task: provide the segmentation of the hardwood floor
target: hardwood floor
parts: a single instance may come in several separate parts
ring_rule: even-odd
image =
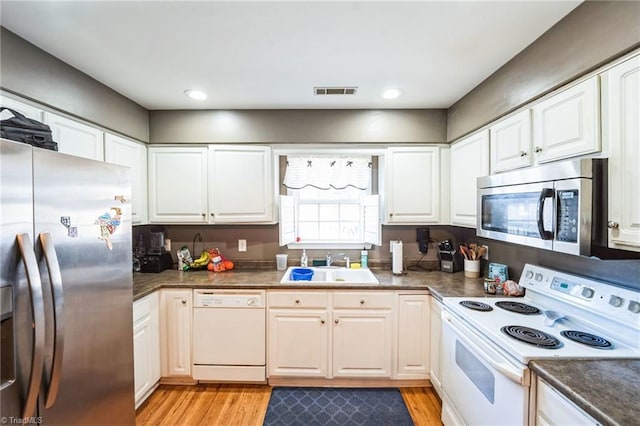
[[[272,387],[264,385],[203,384],[195,386],[183,386],[161,385],[136,412],[136,426],[177,425],[228,425],[261,426],[267,409]],[[441,425],[441,402],[432,387],[402,388],[401,393],[416,426]]]

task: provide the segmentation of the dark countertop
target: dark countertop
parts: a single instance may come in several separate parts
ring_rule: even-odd
[[[460,296],[477,297],[488,296],[483,289],[483,279],[475,279],[465,278],[462,272],[451,274],[438,271],[411,271],[401,276],[395,276],[390,271],[372,269],[380,283],[375,285],[367,284],[349,284],[341,283],[325,285],[320,285],[316,283],[290,284],[279,284],[285,272],[281,271],[260,269],[262,270],[236,270],[216,273],[207,271],[187,271],[167,270],[160,273],[133,273],[133,280],[134,300],[137,300],[161,288],[211,288],[262,289],[346,289],[409,290],[429,290],[438,300],[450,296]]]
[[[548,360],[532,361],[528,364],[539,376],[564,395],[596,420],[604,425],[637,425],[640,418],[640,359],[634,360]]]

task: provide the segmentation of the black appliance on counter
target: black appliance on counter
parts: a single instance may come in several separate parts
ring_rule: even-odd
[[[463,270],[463,258],[461,254],[455,248],[451,240],[445,240],[440,242],[438,246],[439,250],[439,256],[441,263],[441,271],[445,272],[454,273]]]
[[[164,234],[164,229],[161,227],[154,227],[147,234],[148,248],[144,243],[144,239],[139,234],[139,241],[133,256],[139,263],[139,271],[143,273],[158,273],[173,268],[173,260],[170,252],[166,251],[164,245],[165,241]]]
[[[173,261],[170,252],[164,252],[158,255],[154,254],[148,254],[143,256],[139,259],[140,263],[140,272],[147,273],[158,273],[168,269],[173,269]]]

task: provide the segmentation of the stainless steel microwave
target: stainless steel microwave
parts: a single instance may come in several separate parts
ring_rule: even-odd
[[[477,178],[477,235],[483,237],[576,255],[591,255],[592,237],[600,234],[599,228],[606,220],[607,211],[605,182],[607,159],[575,159],[483,177]]]

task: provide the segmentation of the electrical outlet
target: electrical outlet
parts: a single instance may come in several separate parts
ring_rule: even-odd
[[[246,252],[247,250],[247,244],[246,239],[239,239],[238,242],[238,251],[241,252]]]
[[[485,260],[489,260],[489,247],[486,245],[481,246],[484,247],[485,251],[483,255],[483,259]]]

